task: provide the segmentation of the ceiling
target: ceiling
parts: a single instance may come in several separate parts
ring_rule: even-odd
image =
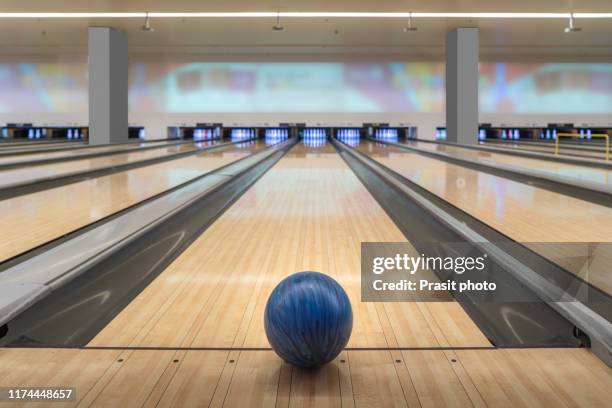
[[[612,19],[577,19],[575,24],[584,30],[569,34],[562,33],[568,21],[555,19],[414,19],[419,31],[406,33],[401,30],[406,24],[405,19],[313,18],[294,18],[281,20],[286,31],[273,32],[274,19],[238,18],[175,18],[171,19],[151,19],[155,32],[142,32],[143,19],[0,19],[0,56],[22,55],[35,56],[71,55],[85,57],[88,25],[110,26],[127,32],[131,53],[145,58],[192,59],[217,58],[221,55],[238,58],[247,58],[263,54],[281,59],[320,56],[324,58],[350,59],[355,57],[386,58],[391,55],[402,58],[439,59],[443,57],[446,31],[458,27],[480,27],[481,59],[560,60],[581,60],[612,61]],[[252,0],[215,1],[207,0],[150,1],[140,0],[65,0],[61,2],[3,0],[0,7],[0,12],[199,12],[222,11],[351,11],[442,12],[612,12],[612,0],[540,0],[488,1],[482,0],[402,1],[380,0],[375,1],[323,0],[262,1]]]

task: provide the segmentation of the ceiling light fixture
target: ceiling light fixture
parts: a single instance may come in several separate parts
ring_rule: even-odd
[[[276,19],[276,24],[271,28],[275,31],[284,31],[284,27],[281,25],[280,20],[280,12],[277,12]]]
[[[569,20],[569,26],[564,29],[564,32],[567,33],[578,32],[582,31],[582,28],[576,27],[574,25],[574,20],[573,13],[570,13]]]
[[[442,12],[434,13],[399,12],[153,12],[149,13],[145,12],[118,13],[106,12],[85,12],[63,13],[35,12],[12,13],[8,12],[0,13],[0,18],[125,18],[144,18],[148,16],[152,18],[268,18],[272,17],[299,18],[407,18],[411,17],[418,18],[435,18],[444,19],[448,18],[477,19],[510,19],[514,18],[521,19],[567,19],[571,17],[583,19],[612,19],[612,13],[503,13],[446,13]]]
[[[418,30],[418,28],[412,25],[412,13],[409,13],[408,21],[408,25],[402,28],[403,32],[407,33],[410,32],[414,32]]]
[[[141,28],[142,31],[147,32],[153,32],[154,30],[155,29],[151,26],[150,21],[149,13],[147,12],[145,17],[145,21],[144,25]]]

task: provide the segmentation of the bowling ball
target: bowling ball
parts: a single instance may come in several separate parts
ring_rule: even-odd
[[[335,280],[325,274],[307,271],[293,274],[281,281],[272,292],[266,305],[264,316],[264,324],[267,337],[273,349],[282,359],[299,367],[314,367],[323,365],[334,359],[346,345],[350,337],[352,329],[352,308],[347,294]]]

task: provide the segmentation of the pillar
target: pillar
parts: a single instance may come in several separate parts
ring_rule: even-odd
[[[462,144],[476,144],[478,129],[478,86],[479,32],[477,28],[457,28],[447,33],[446,42],[446,117],[447,141]]]
[[[126,34],[109,27],[90,27],[88,34],[89,95],[89,143],[95,145],[128,142],[128,65],[127,38]]]

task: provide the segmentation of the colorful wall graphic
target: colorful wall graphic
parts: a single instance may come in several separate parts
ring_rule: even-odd
[[[444,108],[444,67],[442,63],[415,62],[361,63],[313,62],[205,62],[174,64],[170,63],[137,63],[130,64],[130,110],[138,113],[257,112],[342,112],[361,113],[442,112]],[[541,64],[505,63],[481,63],[480,68],[480,110],[486,113],[602,113],[612,113],[612,64],[581,64],[563,63]],[[87,109],[87,67],[85,63],[0,63],[0,113],[29,112],[85,113]]]

